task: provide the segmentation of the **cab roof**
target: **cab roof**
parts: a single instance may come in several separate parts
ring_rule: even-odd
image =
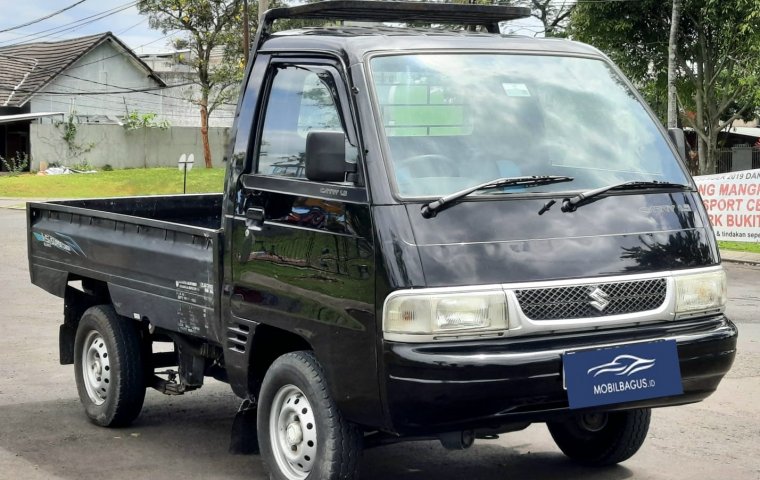
[[[258,51],[264,52],[285,51],[319,51],[336,55],[346,59],[350,64],[362,62],[367,54],[375,52],[394,52],[432,50],[444,51],[461,50],[490,50],[510,52],[527,52],[603,56],[597,49],[585,44],[562,39],[505,35],[465,31],[377,26],[338,26],[305,28],[274,33],[264,41]]]

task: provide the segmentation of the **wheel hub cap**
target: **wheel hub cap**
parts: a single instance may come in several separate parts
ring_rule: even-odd
[[[292,423],[287,426],[287,437],[288,443],[292,446],[296,446],[302,442],[303,438],[303,433],[301,428],[299,424],[295,422]]]
[[[110,360],[107,347],[103,338],[97,331],[92,331],[87,334],[82,352],[82,374],[84,386],[90,400],[97,405],[102,405],[107,398],[110,390],[111,377]]]
[[[289,480],[303,480],[311,473],[317,453],[317,438],[316,419],[309,401],[300,389],[293,385],[284,385],[276,394],[273,400],[269,418],[270,443],[278,467],[283,476]]]

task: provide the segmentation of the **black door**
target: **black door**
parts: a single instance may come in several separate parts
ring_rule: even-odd
[[[349,109],[342,105],[338,89],[344,88],[338,69],[330,65],[274,60],[269,69],[266,95],[250,166],[242,177],[236,208],[233,235],[233,281],[230,311],[240,324],[229,326],[241,330],[273,327],[293,333],[311,346],[325,369],[335,399],[350,418],[353,410],[358,416],[361,403],[378,397],[375,348],[376,330],[374,316],[375,270],[370,213],[366,190],[352,182],[316,182],[306,179],[306,135],[312,130],[347,131],[346,125],[352,125]],[[346,135],[346,162],[359,162],[358,149],[348,138],[357,138],[354,131]],[[233,348],[245,349],[246,334],[241,334],[238,342],[232,341]],[[231,332],[230,339],[243,332]],[[255,340],[248,348],[257,349]]]

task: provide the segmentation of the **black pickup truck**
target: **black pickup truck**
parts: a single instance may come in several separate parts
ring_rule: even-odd
[[[238,452],[258,448],[273,479],[352,479],[362,448],[413,439],[438,438],[446,448],[467,448],[475,441],[545,422],[561,451],[589,466],[626,461],[644,443],[652,408],[697,402],[712,394],[733,363],[738,330],[724,315],[726,282],[714,236],[697,190],[683,163],[683,132],[665,131],[621,72],[597,49],[571,41],[500,36],[498,22],[528,15],[526,9],[502,6],[332,1],[267,11],[254,43],[227,154],[228,170],[224,194],[102,199],[29,204],[28,247],[32,283],[64,299],[64,316],[60,331],[60,362],[75,365],[76,384],[87,415],[100,426],[126,426],[141,413],[146,386],[174,395],[201,387],[207,375],[228,382],[243,402],[232,436]],[[340,25],[271,33],[275,19],[325,19]],[[373,27],[365,21],[424,24],[429,28]],[[464,25],[455,31],[438,25]]]

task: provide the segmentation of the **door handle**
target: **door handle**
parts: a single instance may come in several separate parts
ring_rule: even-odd
[[[262,208],[248,208],[245,213],[246,225],[249,230],[254,230],[258,231],[262,230],[265,218],[265,210]]]

